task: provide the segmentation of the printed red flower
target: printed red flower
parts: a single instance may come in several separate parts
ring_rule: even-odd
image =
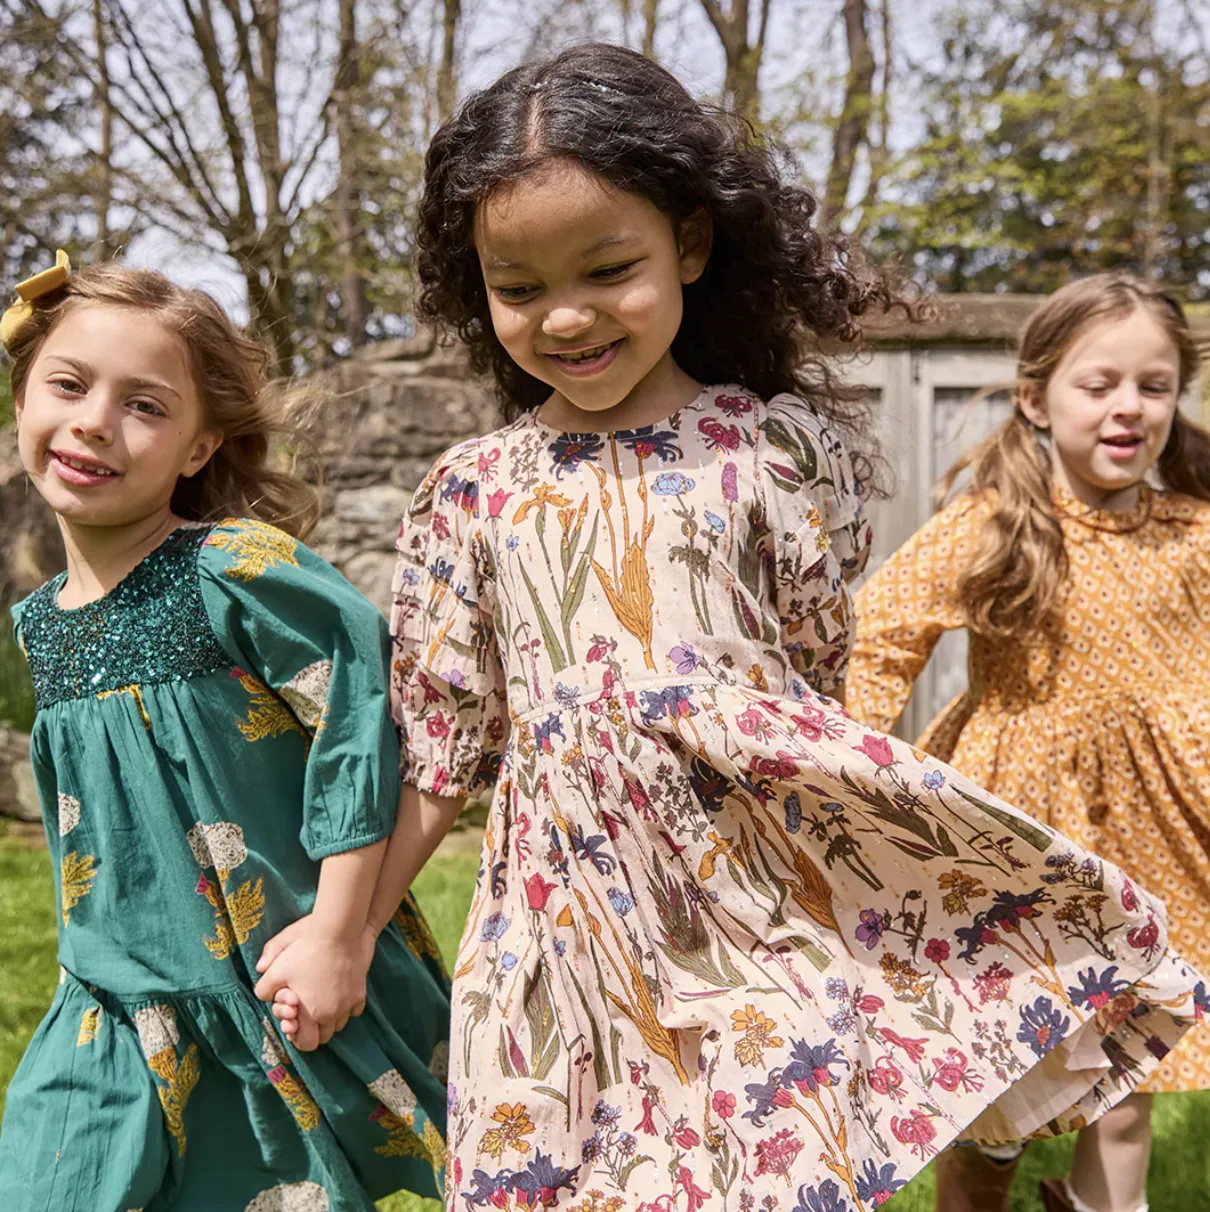
[[[927,1114],[917,1107],[912,1109],[910,1118],[891,1117],[891,1131],[899,1142],[912,1145],[912,1152],[918,1152],[921,1158],[927,1157],[931,1142],[936,1138],[936,1130]]]
[[[426,731],[431,738],[438,739],[445,739],[450,735],[451,727],[449,718],[444,713],[435,712],[426,719]]]
[[[547,883],[540,874],[535,872],[524,881],[529,907],[536,910],[541,910],[545,908],[551,892],[558,886],[554,883]]]
[[[900,1089],[904,1081],[904,1075],[891,1058],[883,1056],[869,1072],[869,1085],[879,1094],[891,1097],[897,1100],[903,1097]]]
[[[515,494],[499,489],[488,496],[489,514],[490,518],[498,518],[509,498]]]
[[[1136,891],[1131,881],[1126,880],[1121,895],[1121,901],[1123,909],[1128,912],[1134,912],[1138,909],[1139,903]]]
[[[906,1038],[901,1036],[893,1030],[884,1027],[879,1029],[879,1036],[888,1043],[903,1050],[912,1062],[916,1063],[923,1059],[925,1052],[925,1046],[927,1041],[923,1038],[918,1039]]]
[[[867,755],[881,768],[890,767],[895,761],[893,751],[889,740],[885,737],[872,734],[866,734],[857,749]]]
[[[699,423],[699,431],[706,437],[708,446],[712,449],[723,449],[729,451],[737,450],[741,442],[741,433],[736,425],[725,425],[715,418],[708,417],[702,419]]]
[[[687,1126],[683,1126],[673,1131],[672,1135],[675,1142],[679,1147],[687,1149],[696,1147],[700,1142],[700,1136],[691,1128]]]
[[[883,1008],[885,1004],[883,1000],[873,995],[866,994],[859,997],[856,1002],[857,1009],[866,1014],[873,1015]]]
[[[683,1165],[678,1168],[678,1180],[688,1198],[686,1212],[697,1212],[711,1196],[709,1192],[695,1185],[691,1170]]]
[[[714,1112],[725,1120],[730,1118],[734,1115],[737,1108],[737,1100],[733,1094],[723,1091],[716,1091],[713,1097],[712,1104]]]
[[[950,947],[948,941],[940,938],[932,938],[926,946],[926,958],[933,962],[938,964],[946,962],[950,956]]]

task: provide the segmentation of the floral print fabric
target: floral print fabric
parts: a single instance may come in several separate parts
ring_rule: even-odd
[[[1059,619],[1027,644],[973,638],[969,658],[971,687],[933,722],[919,745],[1123,870],[1165,900],[1173,948],[1202,971],[1210,970],[1210,636],[1210,504],[1146,489],[1137,509],[1124,514],[1091,510],[1056,489],[1055,504],[1067,547],[1070,583]],[[849,696],[851,713],[874,727],[891,729],[941,633],[964,625],[956,588],[991,510],[991,502],[967,497],[937,515],[878,571],[862,590]],[[1210,1089],[1210,1024],[1201,1024],[1187,1035],[1143,1087],[1151,1092]]]
[[[447,1174],[449,1208],[557,1208],[575,1212],[720,1212],[724,1209],[855,1212],[878,1207],[964,1126],[985,1141],[1071,1128],[1122,1096],[1169,1050],[1195,1012],[1192,974],[1167,953],[1163,909],[1120,875],[922,753],[855,723],[839,706],[852,622],[848,584],[865,562],[869,536],[844,448],[802,401],[711,387],[662,425],[604,434],[561,434],[531,415],[445,455],[419,490],[398,538],[393,691],[407,778],[424,790],[453,795],[496,783],[478,886],[455,968]]]

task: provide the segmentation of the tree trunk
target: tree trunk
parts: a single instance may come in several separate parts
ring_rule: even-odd
[[[453,115],[457,97],[457,36],[461,15],[461,0],[443,0],[443,29],[442,52],[437,81],[438,120],[443,123]]]
[[[359,347],[366,342],[366,285],[361,266],[360,219],[361,215],[360,168],[360,149],[354,113],[354,98],[359,82],[359,50],[356,33],[356,0],[339,0],[339,59],[333,97],[339,161],[339,172],[336,188],[336,216],[345,334],[353,347]]]
[[[96,236],[90,257],[94,264],[108,260],[112,255],[109,227],[109,214],[112,203],[112,145],[114,113],[111,95],[107,57],[107,43],[101,0],[93,0],[92,9],[97,69],[97,100],[100,119],[100,146],[95,197]]]
[[[649,58],[654,58],[655,44],[659,12],[659,0],[644,0],[644,24],[642,46],[642,53]]]
[[[723,11],[720,0],[701,0],[704,10],[723,47],[726,65],[724,90],[727,101],[733,110],[753,123],[758,122],[760,107],[759,76],[772,0],[760,0],[759,28],[755,42],[750,42],[749,19],[751,10],[749,0],[731,0],[730,9]]]
[[[866,0],[844,0],[843,11],[849,62],[843,107],[834,135],[831,165],[827,181],[821,224],[828,227],[837,226],[844,211],[858,151],[862,144],[868,142],[873,86],[876,67],[866,28]]]

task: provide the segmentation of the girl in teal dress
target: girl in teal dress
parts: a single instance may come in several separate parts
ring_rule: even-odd
[[[340,575],[293,537],[314,519],[315,501],[302,483],[265,465],[272,417],[264,388],[264,350],[240,334],[212,300],[153,273],[104,265],[73,274],[62,255],[56,268],[22,285],[0,331],[11,358],[22,464],[60,520],[69,567],[15,608],[16,631],[30,662],[38,706],[31,749],[58,888],[60,986],[10,1086],[0,1145],[0,1207],[28,1212],[361,1212],[400,1187],[433,1197],[441,1191],[449,1003],[447,982],[434,941],[414,903],[389,905],[371,896],[399,802],[398,748],[388,710],[387,633],[383,619]],[[280,1036],[255,971],[264,944],[291,926],[275,966],[327,1045],[302,1055]]]

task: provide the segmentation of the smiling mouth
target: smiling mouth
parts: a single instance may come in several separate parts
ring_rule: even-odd
[[[116,471],[96,462],[52,450],[49,455],[53,461],[64,467],[87,476],[99,478],[109,478],[118,475]]]
[[[1102,439],[1103,444],[1120,449],[1131,449],[1142,445],[1145,439],[1140,435],[1119,435],[1114,437]]]
[[[580,365],[598,360],[621,343],[620,339],[575,351],[561,352],[552,352],[546,355],[556,361],[572,365]]]

